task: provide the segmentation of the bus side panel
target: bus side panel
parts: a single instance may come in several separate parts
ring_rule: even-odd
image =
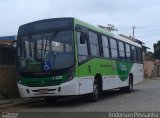
[[[119,87],[119,78],[117,70],[116,61],[114,60],[106,59],[102,59],[104,60],[100,62],[102,62],[101,65],[102,66],[101,69],[102,69],[101,71],[103,76],[102,81],[103,79],[103,83],[102,90],[106,90],[115,88]]]
[[[143,68],[143,64],[135,63],[134,63],[131,69],[131,73],[133,74],[133,82],[134,84],[141,83],[143,80],[143,71],[144,73]]]
[[[119,87],[124,87],[129,85],[129,77],[127,77],[127,79],[123,81],[119,79]]]
[[[85,94],[93,92],[93,85],[94,77],[90,76],[85,76],[87,77],[79,77],[80,87],[80,94]]]
[[[129,76],[131,72],[133,75],[133,84],[135,84],[139,83],[143,81],[143,64],[134,63],[128,62],[127,62],[127,66],[128,70],[127,76],[128,76],[126,80],[124,81],[120,80],[120,87],[124,87],[129,85]]]
[[[119,61],[116,61],[117,70],[119,77],[119,86],[118,87],[128,86],[128,75],[130,74],[128,74],[131,68],[131,67],[127,65],[129,65],[126,61],[122,60],[117,60]]]
[[[79,65],[78,72],[79,70],[79,76],[80,90],[80,94],[85,94],[94,92],[93,91],[93,85],[95,73],[94,75],[93,72],[94,64],[92,62],[95,60],[90,59],[89,60],[80,64]]]
[[[117,75],[114,75],[110,76],[103,76],[103,86],[102,90],[107,90],[119,87],[119,76]]]

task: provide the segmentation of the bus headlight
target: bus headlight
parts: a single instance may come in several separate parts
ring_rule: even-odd
[[[67,75],[68,79],[67,80],[69,81],[73,79],[74,77],[74,68],[71,68],[68,73]]]
[[[18,83],[22,84],[21,83],[23,82],[19,79],[18,78]]]

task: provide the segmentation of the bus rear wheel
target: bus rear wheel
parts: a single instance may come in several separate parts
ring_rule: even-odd
[[[124,87],[122,87],[121,86],[120,91],[127,93],[131,93],[133,90],[133,78],[130,74],[129,81],[129,82],[128,86]]]

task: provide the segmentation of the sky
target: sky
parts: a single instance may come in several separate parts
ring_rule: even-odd
[[[123,34],[129,36],[134,34],[132,29],[135,25],[135,38],[140,40],[145,43],[145,45],[151,48],[149,51],[153,51],[153,44],[160,40],[160,0],[0,0],[0,36],[17,35],[18,27],[23,24],[34,21],[44,19],[62,17],[75,17],[79,19],[94,25],[104,25],[111,24],[115,26],[118,30],[118,31],[112,33],[119,34]]]

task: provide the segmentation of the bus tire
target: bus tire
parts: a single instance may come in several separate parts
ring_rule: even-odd
[[[94,102],[98,100],[100,95],[100,88],[97,80],[95,78],[93,85],[93,91],[90,95],[89,97],[92,102]]]
[[[129,79],[129,85],[125,87],[121,87],[120,90],[121,91],[127,93],[131,93],[133,90],[133,78],[130,74]]]
[[[53,104],[57,102],[58,98],[50,97],[45,97],[45,102],[46,100],[47,104]]]

